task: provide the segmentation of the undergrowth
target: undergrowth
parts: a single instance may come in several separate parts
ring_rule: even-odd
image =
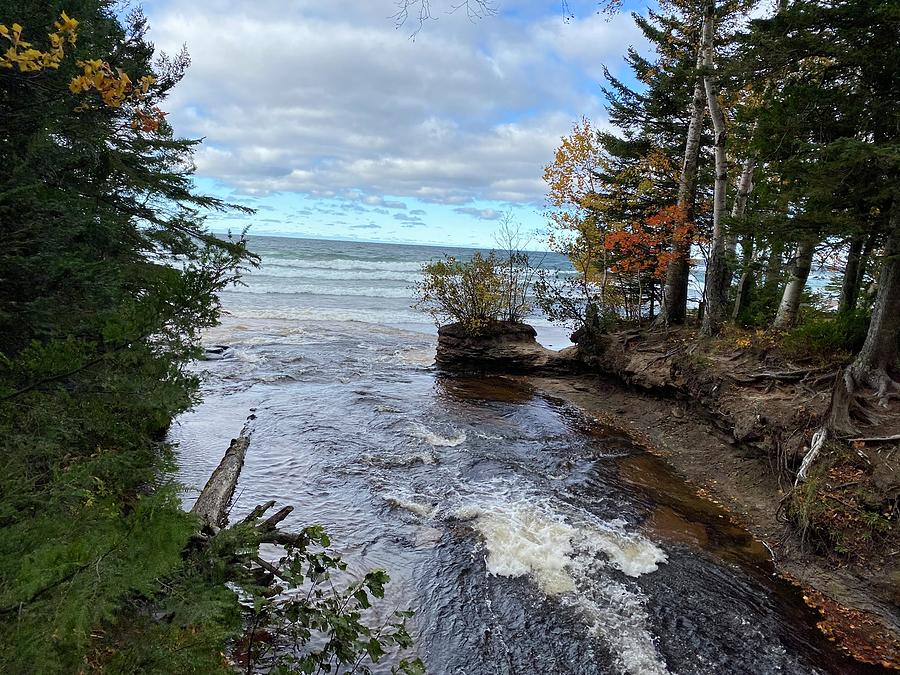
[[[787,504],[787,514],[796,527],[802,541],[821,553],[851,559],[863,560],[885,554],[898,535],[898,505],[876,488],[871,478],[871,467],[852,451],[833,444],[829,451],[821,455],[806,480],[798,485],[790,494]]]

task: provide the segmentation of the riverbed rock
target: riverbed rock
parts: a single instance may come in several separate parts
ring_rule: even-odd
[[[525,373],[543,371],[574,370],[578,364],[573,347],[558,351],[549,349],[537,343],[535,330],[531,325],[509,322],[496,322],[488,331],[480,335],[471,335],[460,322],[439,327],[436,360],[437,365],[446,370],[466,372],[500,371],[507,373]]]

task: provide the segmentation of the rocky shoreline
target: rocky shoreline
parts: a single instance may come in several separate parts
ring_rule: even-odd
[[[784,516],[784,502],[793,485],[785,479],[787,467],[797,465],[829,403],[829,381],[814,382],[817,374],[786,370],[747,354],[701,351],[679,334],[636,331],[597,336],[589,342],[576,334],[576,346],[557,352],[538,345],[533,327],[520,324],[498,324],[489,335],[474,337],[456,324],[440,328],[436,364],[448,372],[490,373],[526,379],[547,395],[565,400],[607,424],[623,429],[655,454],[661,455],[701,495],[725,506],[736,521],[767,546],[779,573],[804,589],[804,599],[821,613],[820,629],[848,653],[862,661],[900,670],[900,563],[896,554],[844,559],[815,552]],[[870,487],[880,500],[899,491],[897,459],[862,446],[855,449],[870,464]]]

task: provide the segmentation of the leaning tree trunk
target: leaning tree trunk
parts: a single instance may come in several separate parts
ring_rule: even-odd
[[[737,185],[737,190],[731,213],[732,221],[740,221],[744,216],[748,199],[754,187],[753,177],[757,162],[755,154],[744,159],[741,173]],[[727,290],[731,283],[736,262],[737,234],[732,234],[727,237],[726,251],[728,262],[728,268],[724,277],[724,287],[723,291],[727,296]],[[748,260],[746,238],[742,238],[743,262],[742,266],[745,276],[748,269]],[[745,281],[743,275],[741,281]],[[752,248],[752,237],[750,245]],[[752,133],[755,133],[755,126]]]
[[[701,136],[706,103],[702,78],[698,76],[695,85],[691,105],[691,114],[688,129],[677,198],[678,211],[686,222],[692,222],[694,215],[693,211]],[[686,317],[689,273],[689,262],[692,237],[684,237],[673,242],[671,251],[673,256],[667,267],[665,284],[662,290],[660,311],[656,319],[656,325],[682,324]],[[697,66],[698,72],[702,64],[702,48],[698,51]]]
[[[713,210],[713,234],[706,276],[706,306],[700,335],[709,336],[717,334],[721,325],[726,309],[726,292],[725,285],[728,267],[725,252],[725,234],[723,225],[727,180],[726,135],[725,117],[718,99],[719,88],[718,80],[713,71],[713,42],[715,27],[715,1],[710,0],[706,7],[701,39],[704,71],[704,85],[707,97],[707,104],[712,121],[715,135],[714,149],[715,161],[715,176]]]
[[[838,312],[847,312],[856,309],[859,288],[858,283],[864,236],[856,233],[851,240],[841,290],[838,308]]]
[[[885,397],[889,390],[899,387],[890,376],[889,371],[897,366],[900,337],[900,201],[895,200],[892,206],[890,221],[890,232],[885,246],[883,263],[878,283],[878,292],[867,336],[863,347],[850,367],[850,372],[855,382],[868,385],[877,389],[880,396]]]
[[[807,239],[800,242],[790,273],[790,277],[787,283],[772,328],[781,329],[787,329],[792,327],[796,322],[803,291],[806,285],[812,264],[812,259],[815,248],[815,240]]]
[[[858,267],[856,283],[857,294],[856,305],[859,306],[860,299],[860,295],[864,289],[865,279],[873,252],[879,239],[879,235],[877,231],[873,231],[867,237],[862,251]]]

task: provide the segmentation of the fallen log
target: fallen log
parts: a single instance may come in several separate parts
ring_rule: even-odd
[[[212,531],[213,535],[228,524],[228,511],[250,442],[251,432],[250,425],[255,416],[251,414],[238,437],[232,440],[221,461],[208,480],[191,510],[191,512],[200,518],[204,530]]]
[[[228,512],[250,443],[252,433],[251,424],[257,416],[250,414],[239,436],[232,440],[221,461],[208,480],[191,510],[201,521],[201,540],[206,540],[228,526]],[[278,529],[278,525],[293,512],[294,506],[283,506],[270,516],[264,518],[265,514],[277,505],[274,499],[256,506],[240,521],[240,525],[252,527],[256,532],[256,541],[284,546],[295,546],[305,540],[303,535],[284,532]]]

